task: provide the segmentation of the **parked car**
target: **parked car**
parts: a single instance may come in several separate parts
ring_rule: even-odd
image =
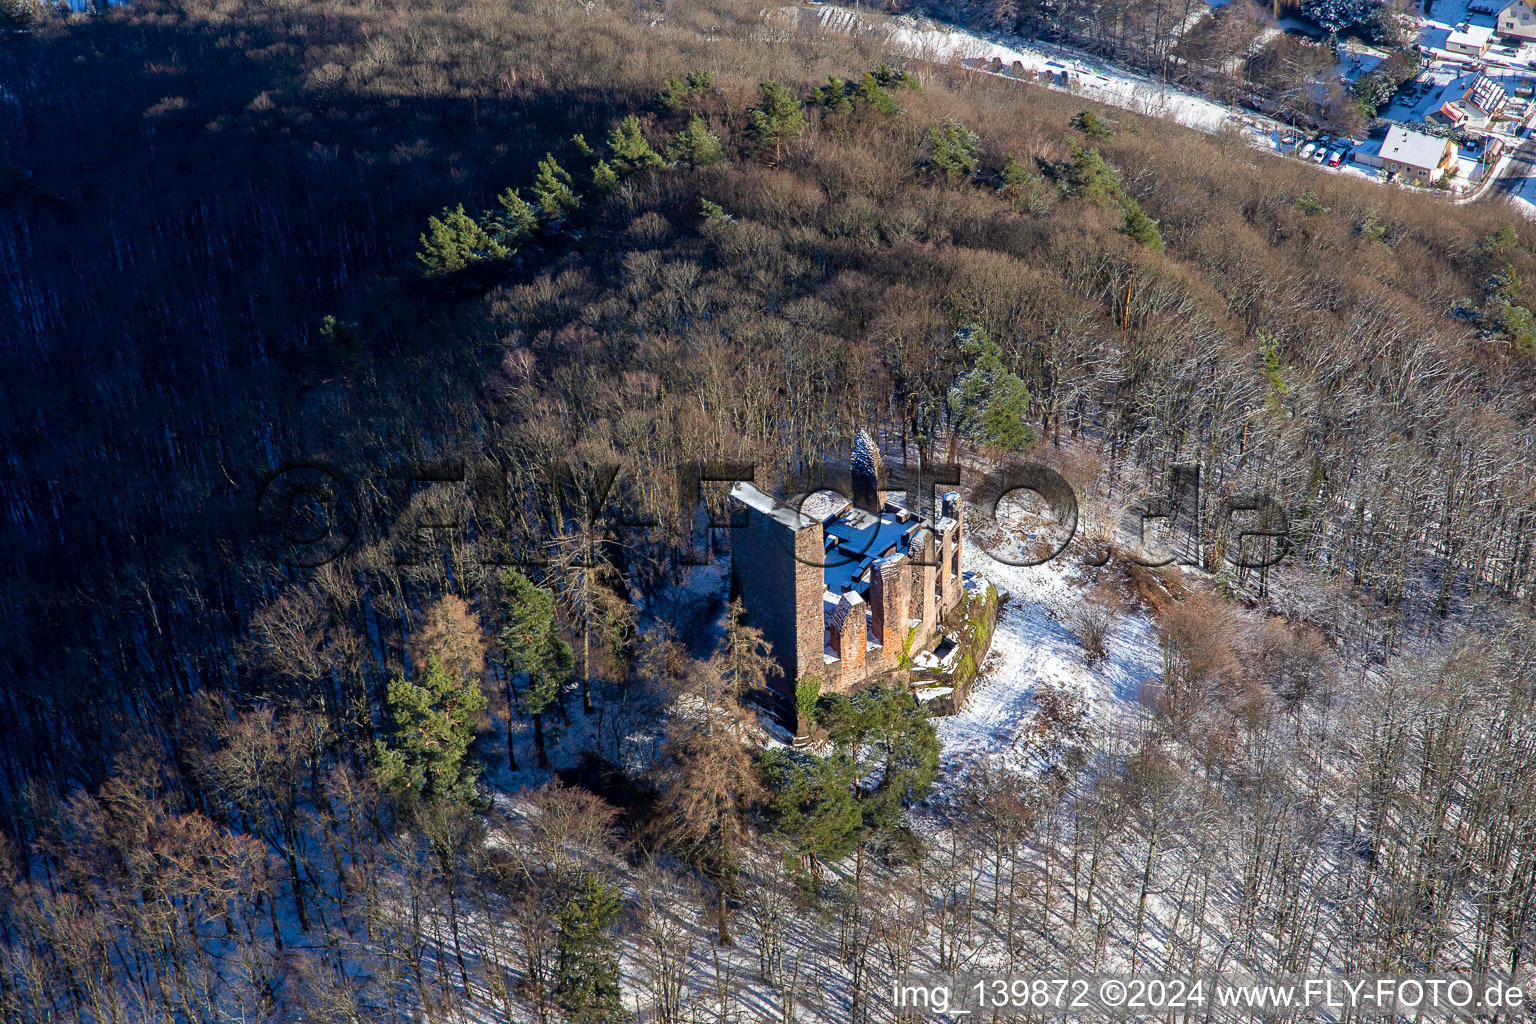
[[[1343,159],[1343,152],[1335,150],[1329,154],[1327,160],[1328,167],[1338,167],[1341,163]]]
[[[1313,162],[1322,163],[1325,159],[1327,157],[1328,151],[1326,147],[1319,147],[1312,157]]]
[[[1300,157],[1305,160],[1310,159],[1317,148],[1314,143],[1308,142],[1300,151]]]

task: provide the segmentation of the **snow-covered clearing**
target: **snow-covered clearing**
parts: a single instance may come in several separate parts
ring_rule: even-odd
[[[1146,610],[1135,607],[1114,615],[1106,644],[1107,656],[1100,664],[1091,666],[1071,622],[1087,598],[1089,582],[1077,556],[1066,554],[1038,566],[1011,566],[994,559],[973,542],[964,549],[964,567],[985,576],[1010,597],[1000,611],[989,658],[959,713],[936,721],[943,748],[944,779],[952,783],[983,761],[1029,771],[1043,768],[1055,751],[1042,748],[1038,739],[1029,734],[1038,712],[1037,696],[1046,686],[1063,692],[1085,710],[1087,727],[1113,728],[1140,714],[1144,697],[1162,673],[1162,655],[1155,623]]]

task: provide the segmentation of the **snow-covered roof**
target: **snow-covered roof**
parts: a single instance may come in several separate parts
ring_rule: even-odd
[[[807,528],[816,524],[816,520],[804,515],[788,505],[763,492],[751,483],[738,482],[732,486],[731,495],[747,506],[796,531]]]
[[[1443,160],[1448,140],[1409,130],[1399,125],[1393,125],[1380,149],[1382,158],[1422,169],[1436,169]]]
[[[1478,73],[1465,94],[1465,98],[1483,110],[1490,113],[1497,112],[1507,100],[1507,92],[1504,86],[1483,74]]]
[[[824,521],[850,505],[849,498],[830,490],[820,490],[808,495],[800,503],[800,512],[819,521]]]
[[[1491,26],[1471,25],[1458,25],[1449,35],[1447,41],[1447,47],[1457,45],[1481,49],[1486,47],[1490,43],[1494,30]]]
[[[1507,91],[1502,84],[1482,74],[1464,75],[1452,80],[1445,86],[1430,113],[1443,117],[1454,124],[1467,120],[1484,121],[1503,107],[1507,99]]]

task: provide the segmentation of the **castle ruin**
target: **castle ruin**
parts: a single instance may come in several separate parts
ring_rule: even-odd
[[[769,642],[782,673],[770,684],[793,722],[795,681],[817,676],[823,693],[849,693],[863,683],[902,668],[902,653],[913,659],[943,638],[940,625],[961,601],[964,588],[960,567],[963,530],[963,507],[958,492],[943,494],[936,523],[887,498],[883,459],[874,439],[862,430],[855,443],[849,469],[851,501],[843,500],[818,516],[779,500],[746,482],[732,487],[731,499],[745,510],[745,522],[732,531],[732,573],[748,617]]]

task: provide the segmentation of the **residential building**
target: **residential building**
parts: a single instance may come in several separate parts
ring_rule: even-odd
[[[1448,52],[1478,57],[1483,56],[1492,44],[1494,29],[1488,26],[1460,24],[1450,34],[1445,44]]]
[[[1445,86],[1436,102],[1425,115],[1426,120],[1433,120],[1455,127],[1479,129],[1487,127],[1509,100],[1503,85],[1482,73],[1460,76]]]
[[[1536,10],[1532,7],[1533,0],[1513,0],[1500,10],[1497,18],[1496,31],[1502,36],[1512,41],[1520,42],[1528,40],[1536,40]]]
[[[1380,149],[1382,165],[1386,170],[1426,184],[1432,182],[1447,168],[1453,165],[1456,149],[1452,140],[1409,130],[1400,125],[1393,125]]]

